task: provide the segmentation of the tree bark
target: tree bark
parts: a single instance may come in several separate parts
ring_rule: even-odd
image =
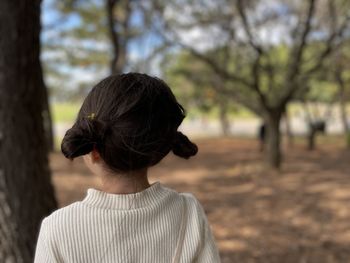
[[[308,137],[308,150],[312,151],[315,150],[315,146],[316,138],[317,131],[312,127],[312,124],[310,124],[310,128],[308,129],[310,129]]]
[[[130,37],[129,26],[129,22],[131,15],[131,1],[111,0],[106,0],[106,9],[109,33],[113,50],[113,57],[111,63],[111,74],[118,74],[122,73],[127,63],[127,45]],[[123,16],[116,17],[116,8],[118,7],[123,9]]]
[[[344,132],[346,139],[346,145],[349,150],[350,148],[350,128],[349,126],[347,113],[346,106],[346,102],[342,97],[340,100],[340,110],[341,118],[343,126]]]
[[[282,111],[270,111],[265,118],[265,121],[267,128],[266,127],[267,133],[267,162],[271,168],[275,169],[279,169],[281,165],[282,157],[281,146],[281,142],[280,123],[281,119]]]
[[[42,218],[50,213],[57,206],[55,201],[48,163],[48,148],[44,130],[43,119],[45,88],[42,75],[42,70],[39,57],[40,53],[40,0],[27,1],[15,0],[1,0],[0,6],[0,46],[0,193],[0,262],[32,262],[33,258],[37,235]]]
[[[316,131],[314,125],[315,125],[315,121],[310,110],[306,101],[304,101],[302,105],[303,105],[304,110],[308,127],[307,142],[307,149],[311,151],[315,149],[315,143]]]
[[[228,112],[227,105],[227,101],[224,100],[226,99],[222,99],[219,103],[219,117],[221,125],[222,133],[225,136],[230,136],[230,122],[228,118]]]
[[[288,107],[287,107],[285,112],[284,115],[286,131],[286,133],[288,141],[288,144],[291,148],[294,144],[294,138],[292,129],[291,125],[291,121],[288,110]]]
[[[324,121],[317,121],[309,124],[309,128],[308,143],[308,149],[310,150],[314,150],[316,147],[316,143],[317,135],[320,133],[326,134],[326,122]]]
[[[51,110],[50,108],[48,94],[46,86],[44,86],[44,93],[43,100],[44,98],[43,105],[43,119],[45,134],[47,142],[48,147],[50,151],[54,151],[55,147],[54,132],[52,119]]]
[[[348,121],[348,117],[346,108],[346,104],[347,100],[345,92],[345,85],[344,81],[342,77],[342,73],[339,69],[337,73],[336,71],[336,78],[338,83],[339,89],[339,97],[340,109],[340,113],[344,131],[345,136],[346,140],[346,145],[349,150],[350,148],[350,129]]]

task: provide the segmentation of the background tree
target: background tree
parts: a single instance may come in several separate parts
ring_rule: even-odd
[[[232,87],[241,86],[245,87],[245,92],[232,92],[232,98],[240,96],[245,105],[254,111],[260,112],[267,124],[268,136],[268,150],[267,161],[273,167],[278,168],[281,163],[281,149],[280,122],[288,104],[300,90],[304,87],[303,83],[322,67],[325,60],[336,48],[342,41],[349,22],[349,1],[341,1],[312,0],[306,1],[284,1],[267,3],[263,1],[208,1],[191,1],[191,4],[185,4],[181,1],[173,1],[164,5],[163,1],[155,1],[153,8],[159,13],[163,23],[161,31],[168,42],[174,42],[180,47],[189,51],[195,56],[205,62],[213,71],[224,79],[233,83]],[[227,48],[230,52],[230,58],[236,62],[234,66],[228,68],[222,67],[216,56],[212,56],[208,51],[219,46]],[[287,49],[286,56],[275,58],[275,52],[283,46]],[[315,41],[320,42],[322,48],[312,53],[312,48]],[[204,36],[201,40],[192,38],[190,34]],[[176,19],[182,13],[182,20]]]
[[[44,54],[43,58],[49,87],[55,99],[67,101],[82,97],[96,80],[101,78],[110,73],[118,73],[140,69],[140,63],[151,45],[148,27],[148,17],[144,16],[140,1],[136,0],[129,1],[123,0],[66,0],[62,1],[52,1],[46,6],[56,16],[45,28],[43,40],[44,46]],[[142,71],[149,68],[149,63]]]
[[[2,0],[0,4],[0,34],[5,37],[0,37],[0,166],[0,262],[33,262],[35,243],[40,223],[43,217],[49,214],[56,206],[53,190],[50,179],[50,173],[48,165],[48,148],[45,138],[43,119],[44,103],[46,94],[39,57],[40,53],[40,7],[41,1],[24,1]]]
[[[335,118],[335,106],[338,99],[338,94],[336,86],[332,78],[333,74],[329,62],[332,57],[331,55],[318,71],[313,74],[306,80],[302,83],[303,87],[294,95],[294,101],[299,102],[301,107],[307,129],[307,146],[308,150],[315,150],[316,146],[316,139],[318,134],[327,134],[327,128]],[[322,46],[318,42],[311,44],[314,50],[322,50]]]
[[[331,68],[332,79],[333,79],[338,90],[338,95],[340,114],[346,140],[346,145],[349,150],[350,148],[350,128],[348,115],[347,110],[347,103],[349,102],[350,94],[349,86],[350,80],[350,67],[348,66],[348,62],[350,57],[349,48],[345,44],[342,48],[337,50],[330,60],[330,63],[335,66]]]
[[[106,9],[108,22],[108,26],[110,38],[112,44],[113,52],[113,57],[111,63],[111,73],[122,73],[127,63],[127,48],[128,43],[133,36],[131,27],[132,3],[134,1],[126,0],[106,0]]]
[[[188,52],[180,52],[179,54],[175,53],[164,57],[166,62],[162,64],[164,76],[173,88],[177,96],[183,102],[190,108],[195,109],[204,114],[210,114],[215,112],[220,122],[222,134],[225,136],[230,136],[231,121],[228,114],[235,112],[235,104],[229,102],[226,96],[223,92],[225,85],[229,85],[231,83],[225,83],[217,74],[213,74],[208,66]]]
[[[112,52],[109,39],[109,33],[107,23],[107,15],[104,1],[86,0],[88,1],[72,0],[65,0],[63,1],[48,1],[45,5],[45,10],[51,17],[43,30],[43,61],[46,79],[53,99],[64,101],[80,100],[87,92],[92,83],[108,74],[110,57],[112,56]]]

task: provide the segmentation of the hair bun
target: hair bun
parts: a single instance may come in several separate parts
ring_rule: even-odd
[[[80,128],[82,127],[74,126],[72,128],[67,131],[62,141],[61,146],[61,150],[65,157],[71,159],[72,159],[79,156],[87,154],[93,150],[94,145],[93,141],[89,138],[91,136],[86,136],[85,132]]]
[[[173,153],[178,156],[186,159],[190,158],[192,156],[196,155],[198,151],[198,149],[197,145],[193,143],[189,140],[187,136],[186,136],[182,133],[178,131],[175,136],[172,149]]]
[[[108,131],[108,126],[106,123],[96,120],[83,120],[75,123],[72,128],[67,131],[62,141],[61,148],[62,152],[66,158],[72,159],[76,157],[90,153],[94,148],[94,146],[101,147],[105,136]]]

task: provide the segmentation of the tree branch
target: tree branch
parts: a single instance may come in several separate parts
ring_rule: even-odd
[[[237,9],[243,24],[243,27],[248,38],[249,43],[256,52],[256,58],[252,66],[253,84],[252,82],[251,89],[257,93],[262,105],[265,107],[263,108],[269,108],[269,105],[267,105],[265,94],[261,91],[260,86],[260,78],[261,62],[261,58],[263,54],[263,50],[261,46],[256,43],[255,43],[251,30],[249,26],[248,20],[245,12],[245,8],[243,6],[243,0],[237,0]]]
[[[315,0],[310,0],[310,1],[307,13],[307,17],[305,21],[303,31],[301,35],[300,42],[296,46],[291,53],[290,57],[291,61],[286,77],[285,83],[286,89],[285,95],[281,99],[278,104],[279,107],[283,107],[294,95],[298,88],[295,84],[295,79],[299,72],[301,64],[302,58],[306,45],[306,41],[311,29],[311,22],[314,14],[315,8]]]
[[[245,32],[248,37],[248,41],[249,43],[258,54],[260,55],[264,52],[263,51],[262,47],[255,42],[250,28],[243,4],[243,0],[237,0],[237,9],[239,14],[242,21],[243,27]]]
[[[223,95],[228,96],[233,98],[233,100],[249,109],[259,116],[261,116],[262,112],[262,110],[258,105],[258,104],[251,100],[243,96],[241,92],[236,91],[229,89],[223,87],[225,86],[218,86],[213,80],[212,83],[212,88],[217,92]],[[182,70],[178,72],[181,74],[191,81],[196,84],[201,84],[202,78],[201,78],[197,75],[190,72],[186,70]]]
[[[300,41],[296,48],[293,50],[290,59],[292,59],[291,65],[290,65],[286,81],[289,82],[295,78],[295,77],[299,72],[301,62],[302,58],[306,45],[306,41],[311,29],[311,22],[314,14],[315,8],[315,0],[310,0],[309,8],[308,9],[306,21],[304,25],[304,29],[301,35]]]
[[[339,45],[335,45],[334,42],[337,38],[342,36],[347,27],[350,20],[350,15],[345,18],[345,19],[341,26],[340,26],[338,30],[335,29],[328,39],[326,43],[326,47],[318,58],[317,61],[314,66],[307,70],[305,74],[309,75],[317,71],[322,66],[324,61],[334,50],[336,46],[339,47]]]
[[[337,38],[342,36],[347,27],[350,20],[350,15],[347,15],[342,24],[337,31],[337,28],[336,30],[335,20],[332,19],[331,28],[332,32],[330,36],[326,42],[326,46],[324,50],[322,51],[320,56],[318,57],[317,61],[314,66],[309,69],[304,73],[302,78],[301,81],[306,81],[309,76],[317,71],[321,68],[323,64],[325,59],[332,53],[336,46],[340,46],[339,45],[335,45],[334,42]],[[290,85],[289,89],[288,89],[286,94],[282,100],[281,101],[281,105],[287,103],[301,87],[297,85],[293,86],[297,83],[290,81],[289,80]],[[333,18],[336,19],[337,13],[336,15],[335,10],[334,8],[330,8],[330,15],[335,17]]]
[[[253,84],[251,83],[245,79],[237,75],[227,71],[227,70],[218,65],[218,63],[213,59],[208,56],[203,54],[199,52],[193,48],[183,43],[177,42],[177,44],[181,46],[183,48],[188,51],[195,57],[206,63],[208,65],[219,75],[227,79],[243,84],[248,87],[249,87]]]
[[[110,37],[112,44],[114,52],[114,56],[111,62],[111,69],[112,73],[116,71],[116,63],[118,59],[120,51],[119,41],[119,37],[117,32],[115,30],[115,25],[114,8],[118,0],[106,0],[106,10],[107,16],[108,28],[110,35]]]

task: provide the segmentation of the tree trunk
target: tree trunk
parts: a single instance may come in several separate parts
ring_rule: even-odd
[[[40,52],[40,0],[27,1],[17,0],[0,0],[0,46],[0,193],[0,262],[33,262],[33,258],[37,235],[42,218],[50,213],[56,206],[48,163],[48,150],[43,123],[44,98],[45,94],[41,66],[39,58]]]
[[[228,111],[227,108],[227,101],[224,99],[222,99],[219,103],[219,117],[221,125],[222,130],[222,134],[225,136],[230,136],[230,122],[227,115]]]
[[[310,128],[308,129],[310,129],[308,137],[308,150],[313,151],[315,149],[315,145],[316,135],[317,134],[316,130],[312,127],[311,128],[312,124],[310,124]]]
[[[267,157],[267,161],[270,167],[275,169],[279,169],[281,164],[282,159],[281,146],[281,136],[280,129],[281,113],[277,111],[275,112],[269,112],[267,116],[266,117],[265,122],[267,126]]]
[[[44,98],[43,105],[43,119],[45,134],[47,142],[48,147],[50,151],[54,151],[55,145],[54,136],[54,132],[52,118],[51,111],[49,103],[47,88],[45,86],[44,91],[43,100]]]
[[[348,149],[350,149],[350,128],[349,126],[347,113],[346,108],[346,103],[342,97],[340,100],[340,110],[341,118],[343,125],[344,132],[346,139],[346,144]]]
[[[309,124],[309,128],[308,145],[308,149],[310,150],[314,150],[315,148],[317,135],[318,133],[322,133],[325,134],[326,132],[326,122],[324,121],[319,120],[315,122]]]
[[[306,101],[304,101],[302,105],[303,105],[304,110],[306,117],[306,121],[309,128],[307,136],[307,149],[310,150],[314,150],[315,148],[315,141],[316,131],[314,127],[315,121],[310,110]]]
[[[294,138],[291,126],[291,120],[289,115],[288,108],[286,108],[286,110],[284,114],[285,123],[287,139],[288,139],[288,144],[291,148],[294,144]]]
[[[113,51],[113,57],[111,63],[111,74],[118,74],[122,73],[127,63],[127,45],[130,37],[129,26],[130,19],[131,15],[131,1],[110,0],[106,0],[106,11],[107,15],[108,27],[110,37]],[[117,6],[123,10],[122,15],[116,16],[116,14],[120,14],[122,12],[116,12]]]
[[[345,84],[342,78],[341,73],[340,71],[337,76],[337,79],[339,87],[339,94],[340,112],[341,118],[345,135],[347,148],[350,149],[350,129],[348,121],[347,111],[346,108],[346,103],[345,88]]]

